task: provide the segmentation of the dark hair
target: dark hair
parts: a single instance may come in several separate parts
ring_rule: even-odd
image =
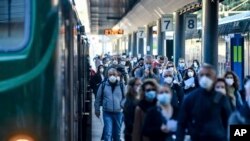
[[[105,67],[103,65],[99,65],[97,69],[97,73],[101,73],[100,70],[101,67]]]
[[[196,77],[196,75],[197,75],[195,71],[192,67],[188,67],[190,68],[187,68],[184,74],[184,75],[183,79],[186,80],[189,78],[188,74],[188,70],[192,70],[194,72],[194,76],[192,77]]]
[[[139,80],[141,79],[139,78],[134,78],[136,77],[132,78],[128,81],[128,84],[126,97],[133,98],[135,99],[136,97],[137,96],[133,93],[135,93],[134,89],[135,83]]]
[[[198,60],[196,59],[193,60],[192,68],[194,65],[193,66],[194,62],[196,62],[199,68],[200,66],[200,64]]]
[[[224,78],[217,78],[217,79],[214,84],[214,89],[215,87],[215,85],[219,82],[223,82],[225,84],[226,94],[228,96],[229,96],[228,94],[228,90],[227,86],[226,88],[227,84]]]
[[[156,91],[158,91],[159,87],[157,81],[154,79],[146,79],[143,83],[141,87],[140,96],[140,98],[141,100],[145,98],[145,88],[147,85],[151,85],[151,86],[155,87]]]
[[[237,91],[239,89],[240,83],[237,75],[232,71],[228,71],[224,74],[224,78],[226,78],[227,75],[232,75],[234,80],[233,86]]]

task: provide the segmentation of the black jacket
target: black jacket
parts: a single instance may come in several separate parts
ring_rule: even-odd
[[[167,121],[163,116],[161,112],[162,109],[158,106],[154,106],[156,107],[151,108],[147,113],[145,117],[144,126],[143,124],[142,134],[150,139],[150,141],[172,141],[172,135],[175,133],[173,132],[165,133],[161,131],[161,127],[162,125],[167,123]],[[176,113],[174,109],[172,117],[170,119],[178,120],[177,119],[177,111]]]
[[[184,94],[183,88],[179,85],[174,83],[171,87],[172,95],[173,93],[171,104],[173,107],[179,109],[180,106],[183,100]]]
[[[130,135],[132,134],[134,121],[135,109],[138,103],[138,100],[128,97],[127,97],[125,102],[123,111],[124,117],[125,130],[124,131],[125,135]]]
[[[209,92],[201,88],[197,88],[199,89],[195,90],[188,95],[186,97],[183,102],[180,113],[178,121],[177,137],[177,141],[183,141],[186,129],[188,129],[188,134],[190,134],[192,141],[223,141],[227,139],[227,122],[232,110],[231,110],[230,106],[229,101],[226,96],[222,95],[223,94],[213,92]]]
[[[93,93],[96,95],[98,89],[100,84],[101,84],[102,80],[103,81],[100,73],[96,73],[90,81],[90,85],[93,90]]]

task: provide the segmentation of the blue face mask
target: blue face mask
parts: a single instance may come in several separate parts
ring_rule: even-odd
[[[167,93],[162,93],[164,94],[161,94],[157,96],[157,101],[158,99],[159,104],[164,105],[162,106],[169,105],[171,102],[171,95]]]
[[[148,101],[153,101],[156,96],[156,92],[154,91],[148,91],[150,92],[146,92],[145,95],[145,99]]]

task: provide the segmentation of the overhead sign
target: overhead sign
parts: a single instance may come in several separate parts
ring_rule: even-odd
[[[137,37],[140,38],[145,38],[146,36],[145,31],[145,27],[140,27],[138,28]]]
[[[105,29],[104,32],[105,35],[120,35],[124,34],[124,30],[122,29],[112,30],[114,29]]]
[[[162,32],[169,31],[173,31],[174,30],[173,23],[173,15],[171,14],[167,14],[169,15],[164,15],[161,20],[161,27],[162,25],[161,30]]]
[[[197,15],[191,14],[190,14],[186,16],[185,21],[185,27],[187,31],[197,30]]]

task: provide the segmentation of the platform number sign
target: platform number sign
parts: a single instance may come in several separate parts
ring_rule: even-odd
[[[161,29],[163,30],[161,30],[162,32],[169,31],[173,31],[173,15],[164,15],[161,20],[161,25],[162,25]]]
[[[197,16],[195,15],[187,15],[185,19],[185,26],[187,31],[194,30],[198,29],[197,28]]]
[[[145,28],[144,27],[140,27],[138,28],[137,37],[140,38],[144,38],[145,36]]]

